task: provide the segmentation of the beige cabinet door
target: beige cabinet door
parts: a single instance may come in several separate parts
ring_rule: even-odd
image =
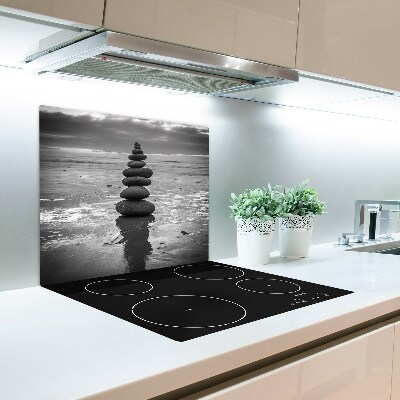
[[[296,47],[298,14],[298,0],[107,0],[105,14],[105,28],[111,30],[206,50],[287,67],[294,67]]]
[[[394,349],[393,364],[392,387],[392,395],[391,400],[400,400],[400,322],[395,324],[395,330]]]
[[[391,392],[392,364],[394,332],[394,324],[382,328],[347,341],[281,367],[240,382],[236,380],[232,385],[224,384],[225,388],[215,391],[209,390],[193,396],[188,396],[186,400],[203,399],[234,400],[258,400],[262,399],[277,400],[390,400]]]
[[[97,28],[102,27],[104,6],[104,0],[0,0],[0,11],[11,12],[18,14],[41,18],[44,17],[56,18],[61,20],[75,22],[87,28]]]
[[[399,20],[400,12],[400,0],[301,0],[296,68],[301,70],[308,71],[395,90],[400,90],[400,24]]]

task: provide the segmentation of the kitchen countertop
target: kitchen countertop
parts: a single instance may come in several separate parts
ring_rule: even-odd
[[[0,398],[9,400],[20,399],[58,400],[84,398],[89,399],[147,399],[268,357],[400,309],[400,256],[347,251],[331,244],[311,246],[308,259],[280,259],[277,253],[272,253],[269,265],[250,267],[256,270],[353,291],[355,293],[184,342],[177,342],[40,287],[15,290],[0,293]],[[228,264],[237,265],[237,259],[221,260]]]

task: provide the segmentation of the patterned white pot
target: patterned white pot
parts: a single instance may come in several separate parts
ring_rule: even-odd
[[[313,227],[314,215],[308,215],[306,216],[295,216],[279,218],[279,239],[280,257],[297,258],[307,257],[308,255],[311,242],[312,231]]]
[[[237,239],[238,259],[239,265],[245,265],[268,264],[269,261],[272,242],[275,226],[275,220],[262,222],[256,218],[244,220],[240,218],[237,222]]]

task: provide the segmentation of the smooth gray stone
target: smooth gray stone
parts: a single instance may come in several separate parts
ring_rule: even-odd
[[[130,187],[131,186],[147,186],[151,185],[151,181],[150,179],[139,176],[134,176],[136,177],[132,177],[124,178],[122,181],[123,185]]]
[[[146,155],[142,154],[132,154],[127,157],[131,160],[138,161],[144,160],[148,157]]]
[[[117,203],[116,207],[116,211],[121,214],[127,216],[135,217],[136,216],[144,216],[152,214],[155,210],[155,206],[151,203],[145,200],[133,201],[135,200],[124,200]]]
[[[140,176],[142,177],[149,178],[153,175],[153,171],[151,169],[147,168],[128,168],[123,171],[123,175],[126,177]]]
[[[145,166],[147,164],[143,161],[130,161],[127,163],[128,167],[133,168],[141,168]]]
[[[135,148],[136,149],[132,150],[132,154],[143,154],[143,150]]]
[[[128,199],[133,199],[140,200],[149,197],[150,193],[147,189],[141,186],[130,186],[125,189],[121,192],[120,197]]]

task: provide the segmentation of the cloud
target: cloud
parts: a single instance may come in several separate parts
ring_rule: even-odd
[[[146,153],[176,154],[199,154],[204,155],[208,154],[208,128],[163,121],[89,112],[47,107],[42,106],[40,110],[40,133],[41,145],[50,146],[91,148],[106,151],[129,152],[135,141],[139,141]]]

